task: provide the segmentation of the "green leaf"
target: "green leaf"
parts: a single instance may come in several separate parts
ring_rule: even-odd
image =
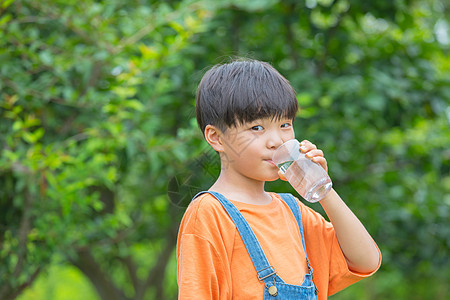
[[[21,130],[23,127],[23,123],[20,119],[18,120],[17,120],[14,122],[12,127],[13,131],[16,131],[14,132]]]
[[[127,100],[125,103],[126,107],[130,108],[137,111],[142,111],[144,110],[144,106],[140,101],[136,100]]]

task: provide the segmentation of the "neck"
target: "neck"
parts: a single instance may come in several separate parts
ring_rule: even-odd
[[[265,182],[241,176],[237,176],[230,174],[227,172],[221,171],[220,175],[216,182],[211,186],[210,190],[218,192],[222,194],[227,198],[231,200],[242,202],[250,204],[261,205],[269,204],[272,200],[271,196],[265,192],[264,187]]]

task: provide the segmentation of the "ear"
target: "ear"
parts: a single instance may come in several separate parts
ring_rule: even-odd
[[[223,146],[222,137],[223,133],[216,127],[212,125],[207,125],[205,128],[204,135],[206,140],[216,152],[223,152],[224,150]]]

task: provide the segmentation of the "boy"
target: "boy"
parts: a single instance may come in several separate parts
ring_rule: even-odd
[[[351,284],[374,273],[381,264],[381,253],[365,228],[333,189],[320,201],[331,222],[327,222],[323,217],[290,195],[270,193],[264,190],[264,181],[272,181],[282,177],[271,159],[273,153],[283,142],[295,138],[292,124],[298,108],[295,92],[286,79],[267,63],[251,60],[243,60],[215,66],[204,75],[198,88],[196,108],[197,120],[206,140],[220,156],[221,170],[219,177],[209,190],[196,196],[187,209],[180,226],[177,246],[179,299],[324,299]],[[303,140],[300,148],[307,156],[327,170],[327,163],[322,151],[309,141]]]

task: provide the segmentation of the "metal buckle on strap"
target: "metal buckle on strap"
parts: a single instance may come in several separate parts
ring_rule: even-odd
[[[267,267],[257,272],[258,273],[257,276],[260,281],[261,281],[271,276],[276,274],[277,273],[274,267],[272,266],[268,266],[270,267]],[[265,276],[261,277],[260,277],[259,273],[268,269],[271,269],[269,268],[274,269],[272,270],[274,271],[269,274]]]

